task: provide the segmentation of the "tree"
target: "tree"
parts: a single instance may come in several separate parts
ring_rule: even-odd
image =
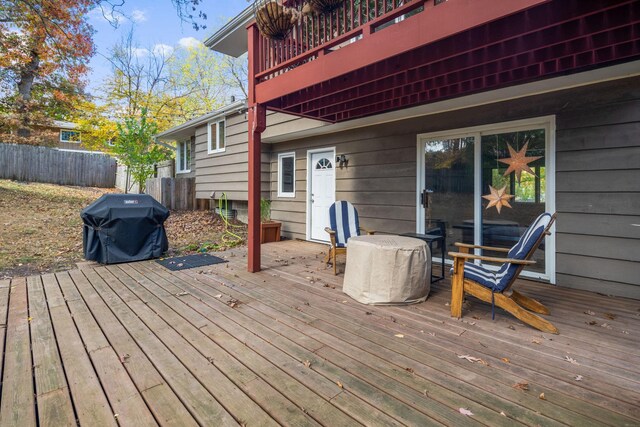
[[[18,139],[24,138],[28,143],[32,128],[46,125],[49,119],[62,118],[69,112],[74,101],[82,95],[83,87],[82,79],[87,70],[86,64],[95,51],[92,39],[93,30],[87,21],[87,14],[95,4],[95,0],[66,0],[62,2],[54,0],[1,0],[0,5],[0,50],[2,122],[4,129],[17,130]]]
[[[154,175],[154,165],[159,162],[166,160],[170,157],[171,152],[165,148],[154,143],[153,137],[157,132],[157,126],[154,122],[147,119],[147,112],[144,108],[139,119],[130,117],[124,119],[123,124],[117,123],[118,134],[112,151],[128,169],[134,181],[139,184],[140,192],[144,192],[146,185],[146,180]]]

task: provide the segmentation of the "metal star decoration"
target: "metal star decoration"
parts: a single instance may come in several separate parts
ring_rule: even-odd
[[[528,146],[528,142],[526,142],[520,151],[514,150],[508,143],[508,149],[510,154],[510,158],[498,159],[498,161],[509,165],[503,176],[508,176],[511,172],[515,172],[517,181],[519,184],[521,181],[521,175],[523,170],[535,176],[534,171],[527,164],[543,157],[541,156],[537,156],[527,157],[526,154]]]
[[[481,197],[489,200],[489,204],[487,205],[486,210],[494,206],[495,206],[499,214],[500,214],[502,206],[505,206],[511,208],[511,206],[508,201],[515,196],[506,193],[506,185],[500,189],[497,189],[489,185],[490,190],[490,194]]]

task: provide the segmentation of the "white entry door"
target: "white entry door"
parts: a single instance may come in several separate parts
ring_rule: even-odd
[[[325,230],[329,225],[329,208],[335,201],[335,151],[332,149],[327,149],[309,151],[308,174],[309,184],[308,213],[308,228],[309,240],[329,241],[329,237]]]

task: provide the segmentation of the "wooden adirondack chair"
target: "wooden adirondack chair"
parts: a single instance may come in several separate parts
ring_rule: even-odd
[[[361,231],[369,235],[373,235],[375,231],[362,228],[359,224],[358,213],[354,206],[349,201],[337,201],[329,208],[330,226],[324,229],[330,236],[331,245],[327,254],[324,260],[325,264],[333,263],[334,276],[337,274],[336,261],[337,254],[346,254],[347,248],[347,242],[350,237],[361,235]]]
[[[456,243],[460,251],[448,253],[453,259],[454,265],[452,279],[451,315],[459,319],[462,315],[462,307],[464,295],[466,293],[491,304],[502,308],[527,324],[542,331],[557,334],[558,330],[554,325],[536,314],[550,314],[549,310],[539,302],[510,289],[524,267],[536,263],[530,259],[549,231],[556,218],[556,214],[543,213],[532,223],[519,240],[511,249]],[[506,258],[473,255],[470,251],[476,248],[506,253]],[[487,262],[503,263],[497,272],[474,264],[472,260],[481,260]]]

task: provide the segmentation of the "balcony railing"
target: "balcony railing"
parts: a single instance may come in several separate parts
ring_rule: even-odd
[[[294,26],[290,34],[283,40],[275,40],[259,35],[255,58],[258,72],[256,76],[258,82],[270,79],[300,65],[332,52],[410,16],[424,11],[425,7],[437,5],[445,0],[346,0],[338,8],[328,13],[301,16]],[[302,12],[303,0],[289,0],[285,5]]]

